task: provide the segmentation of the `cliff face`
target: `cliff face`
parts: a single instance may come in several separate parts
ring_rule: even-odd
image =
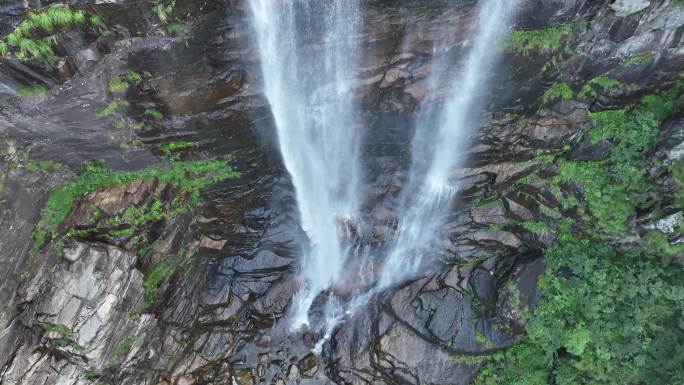
[[[684,69],[684,8],[671,1],[528,1],[516,22],[515,31],[542,31],[538,35],[513,32],[510,45],[490,49],[503,51],[481,127],[472,134],[467,167],[453,172],[463,188],[442,231],[448,241],[438,264],[421,277],[378,296],[365,310],[338,328],[317,357],[311,352],[321,335],[291,332],[283,319],[298,284],[296,280],[298,225],[293,191],[275,145],[273,122],[265,96],[246,4],[239,0],[178,1],[166,12],[145,1],[71,1],[71,7],[102,18],[103,26],[91,21],[60,30],[55,55],[46,62],[19,60],[11,53],[0,60],[2,203],[0,207],[0,304],[0,384],[470,384],[483,362],[453,359],[458,355],[485,356],[504,350],[523,338],[526,319],[542,294],[536,284],[545,267],[544,250],[555,241],[556,233],[531,224],[568,218],[579,227],[609,217],[589,217],[566,201],[572,197],[583,202],[590,189],[568,179],[548,184],[564,171],[556,156],[572,161],[604,161],[619,142],[591,139],[589,132],[597,123],[591,112],[632,106],[644,96],[674,88]],[[393,207],[406,176],[412,117],[425,94],[427,75],[434,63],[433,43],[449,29],[446,55],[458,58],[468,43],[467,26],[473,22],[473,1],[365,1],[365,27],[359,38],[367,49],[360,69],[365,164],[368,168],[365,215],[374,225],[360,242],[372,246],[394,232]],[[643,151],[647,180],[658,187],[652,205],[616,221],[625,231],[607,235],[612,244],[639,243],[639,231],[658,227],[674,246],[682,239],[676,224],[683,218],[674,200],[677,184],[668,170],[684,155],[684,128],[676,113],[661,125],[652,145]],[[0,34],[10,33],[27,12],[25,1],[10,1],[0,6]],[[50,88],[47,92],[25,92],[36,83]],[[109,168],[97,163],[82,162],[102,158]],[[672,258],[682,261],[681,251]]]

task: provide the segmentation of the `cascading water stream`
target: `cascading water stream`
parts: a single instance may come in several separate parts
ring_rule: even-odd
[[[479,6],[478,17],[472,29],[473,42],[465,59],[461,73],[451,83],[450,99],[440,108],[435,108],[431,96],[437,94],[434,88],[440,84],[443,73],[431,73],[430,87],[416,122],[416,132],[412,149],[413,162],[406,192],[399,213],[399,227],[383,266],[378,286],[381,289],[414,275],[426,256],[432,254],[438,241],[439,228],[458,188],[451,175],[461,164],[470,131],[477,123],[480,111],[478,107],[484,94],[483,89],[487,89],[488,77],[496,62],[498,48],[506,28],[518,5],[519,0],[483,0]],[[432,126],[436,126],[437,131],[430,130]]]
[[[357,0],[250,0],[250,4],[260,52],[266,95],[270,103],[277,128],[279,144],[283,159],[295,187],[301,226],[308,238],[308,244],[302,246],[301,276],[304,286],[295,298],[293,316],[295,326],[308,323],[308,311],[315,297],[334,283],[341,272],[348,253],[341,237],[341,225],[357,215],[359,176],[359,129],[355,126],[354,75],[358,49],[353,45],[359,21]]]
[[[358,110],[354,102],[355,69],[359,50],[354,41],[359,25],[359,0],[250,0],[264,77],[266,95],[270,103],[277,128],[281,153],[295,188],[302,229],[307,233],[308,243],[302,246],[301,276],[305,286],[296,296],[293,310],[294,326],[308,323],[308,312],[316,296],[338,282],[350,253],[341,233],[345,221],[356,217],[359,205],[359,131],[354,120]],[[398,211],[399,225],[374,287],[367,282],[351,291],[357,293],[343,301],[331,297],[326,306],[326,318],[323,327],[326,336],[345,315],[361,306],[376,293],[393,284],[415,275],[425,256],[435,253],[440,226],[458,188],[450,174],[460,166],[471,128],[478,123],[480,103],[491,71],[496,63],[498,47],[504,31],[520,0],[484,0],[479,3],[477,18],[471,31],[472,40],[458,76],[450,81],[449,99],[438,108],[436,90],[444,81],[444,72],[431,73],[427,95],[416,121],[416,132],[412,148],[413,163]]]

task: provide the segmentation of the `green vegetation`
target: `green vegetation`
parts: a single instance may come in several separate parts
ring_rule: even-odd
[[[623,66],[627,67],[634,64],[644,64],[649,63],[655,60],[655,54],[651,52],[646,52],[634,55],[633,55],[629,57],[624,61]]]
[[[124,357],[128,354],[138,338],[134,336],[129,336],[122,341],[114,348],[112,356],[109,358],[108,363],[110,366],[115,365],[120,358]]]
[[[677,207],[684,210],[684,160],[680,160],[673,165],[671,169],[673,178],[678,187],[678,190],[675,195],[675,202]]]
[[[162,24],[167,24],[169,17],[175,8],[176,0],[172,0],[169,4],[165,5],[163,3],[159,3],[153,6],[153,10]]]
[[[96,112],[96,116],[100,117],[109,116],[115,113],[120,107],[124,105],[124,102],[114,101],[107,106],[103,109]]]
[[[541,98],[542,104],[548,104],[559,100],[568,101],[574,97],[574,93],[568,84],[564,83],[554,83],[544,94]]]
[[[55,56],[55,51],[57,44],[57,35],[77,25],[84,24],[87,20],[85,12],[81,10],[73,10],[67,6],[53,6],[43,9],[30,11],[23,21],[10,33],[0,41],[0,56],[11,55],[20,60],[32,60],[36,59],[46,63]],[[96,27],[102,27],[101,19],[91,17],[89,21]]]
[[[159,120],[163,119],[163,114],[155,109],[151,108],[147,108],[144,112],[144,115],[154,120]]]
[[[603,90],[614,89],[622,89],[630,86],[615,79],[610,78],[606,76],[600,76],[591,80],[583,86],[578,95],[579,99],[583,99],[587,97],[597,97],[596,87],[601,87],[599,88]]]
[[[34,85],[25,87],[18,88],[17,91],[18,94],[24,96],[33,96],[42,95],[48,92],[48,88],[44,85],[36,84],[38,85]]]
[[[157,296],[162,285],[174,274],[176,267],[163,260],[147,277],[144,282],[144,288],[145,290],[144,295],[145,307],[147,307],[156,300]]]
[[[31,171],[53,171],[61,169],[63,165],[57,162],[53,161],[38,161],[36,162],[29,162],[24,164],[23,166],[26,170]]]
[[[582,21],[553,26],[542,29],[534,30],[523,30],[513,31],[510,37],[510,45],[514,52],[527,56],[540,53],[554,55],[568,50],[568,43],[571,40],[576,29],[582,28],[586,27],[586,22]]]
[[[74,336],[75,332],[67,327],[62,325],[55,324],[49,323],[43,323],[40,325],[44,332],[49,333],[53,333],[57,334],[57,338],[52,338],[51,340],[54,345],[58,347],[71,347],[77,350],[82,351],[86,349],[79,345],[72,337]]]
[[[564,182],[578,186],[584,199],[567,199],[562,205],[576,212],[580,219],[547,219],[545,225],[531,221],[522,225],[533,231],[553,231],[557,239],[545,252],[547,268],[540,280],[542,298],[534,311],[526,314],[525,339],[497,357],[483,356],[487,361],[475,384],[538,385],[556,384],[561,385],[588,384],[602,385],[681,384],[684,355],[684,269],[670,265],[672,258],[684,252],[684,245],[670,244],[665,233],[654,230],[641,235],[628,224],[638,210],[657,210],[658,186],[647,179],[648,152],[664,119],[681,107],[678,98],[684,89],[684,84],[680,83],[670,91],[644,97],[638,105],[631,109],[598,112],[590,115],[596,126],[588,133],[593,142],[609,141],[614,145],[608,159],[597,161],[579,161],[564,159],[561,154],[554,162],[559,170],[559,176],[547,180],[549,189],[558,197],[564,195],[557,185]],[[681,164],[673,167],[673,178],[680,184],[683,171]]]
[[[163,144],[159,146],[161,151],[167,154],[192,147],[196,147],[198,144],[197,142],[183,141],[172,141]]]
[[[546,385],[551,377],[558,384],[635,384],[652,383],[675,384],[684,363],[684,325],[681,321],[684,302],[684,271],[665,267],[655,260],[645,259],[638,253],[626,253],[619,257],[609,245],[572,235],[565,231],[561,240],[546,251],[548,268],[540,283],[544,296],[528,321],[525,340],[505,353],[504,367],[494,361],[483,371],[478,380],[478,384]],[[572,278],[560,277],[554,274],[560,268],[571,268]]]
[[[56,189],[50,194],[41,214],[40,218],[34,229],[33,238],[34,242],[28,264],[32,265],[32,259],[44,245],[58,235],[60,225],[67,217],[71,211],[77,198],[93,191],[142,179],[156,178],[173,186],[181,193],[173,203],[176,212],[193,208],[199,201],[200,191],[204,188],[219,181],[238,177],[240,173],[233,171],[229,164],[229,159],[219,161],[200,161],[172,162],[165,168],[150,168],[137,171],[130,171],[112,172],[102,161],[93,161],[85,163],[83,172],[70,184]],[[141,216],[133,223],[140,223],[150,220],[159,213],[159,208],[151,207],[142,212]],[[123,215],[136,216],[131,212]],[[21,275],[27,277],[26,271]]]

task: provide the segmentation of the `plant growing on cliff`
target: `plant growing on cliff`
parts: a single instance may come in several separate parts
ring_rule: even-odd
[[[549,104],[558,100],[569,101],[574,97],[574,92],[567,83],[554,83],[544,94],[541,98],[541,104]]]
[[[232,169],[229,164],[230,159],[214,161],[200,161],[172,162],[164,168],[149,168],[137,171],[112,171],[101,161],[85,162],[83,172],[70,184],[58,188],[51,192],[41,212],[41,216],[34,229],[33,236],[34,243],[29,256],[28,267],[31,266],[33,258],[47,242],[58,235],[60,226],[70,213],[78,198],[90,192],[112,186],[128,183],[135,180],[142,179],[156,178],[177,188],[187,199],[181,203],[189,209],[195,206],[199,201],[200,191],[207,186],[226,179],[237,178],[240,174]],[[22,277],[26,277],[28,272],[24,271]]]
[[[39,60],[47,64],[55,55],[55,50],[57,46],[57,36],[61,33],[74,27],[90,21],[94,28],[100,30],[104,25],[99,17],[87,19],[85,11],[79,10],[73,10],[68,6],[61,5],[30,11],[21,23],[3,39],[0,40],[0,56],[12,55],[19,60]]]
[[[554,55],[569,50],[568,45],[575,30],[586,27],[586,22],[582,21],[552,26],[543,29],[529,30],[521,30],[513,31],[510,37],[510,45],[514,52],[527,56],[534,54],[545,54]]]
[[[153,6],[153,10],[162,24],[167,24],[170,15],[174,9],[176,4],[176,0],[172,0],[169,4],[160,3]]]
[[[528,314],[524,339],[503,353],[504,359],[491,359],[476,380],[476,384],[538,385],[605,384],[638,385],[647,383],[670,384],[680,383],[684,356],[684,271],[678,266],[668,265],[673,257],[682,253],[682,247],[668,243],[667,235],[659,231],[650,231],[641,238],[630,229],[626,222],[640,209],[654,209],[647,196],[654,187],[648,180],[646,155],[664,119],[680,107],[679,96],[684,89],[681,83],[669,91],[645,97],[634,109],[606,111],[592,114],[595,126],[589,133],[592,142],[611,141],[613,148],[607,159],[596,161],[556,160],[561,175],[548,181],[551,185],[570,183],[580,186],[586,202],[574,201],[574,210],[585,217],[578,221],[548,219],[548,227],[555,232],[556,240],[545,252],[547,268],[540,281],[542,297],[536,309]],[[609,242],[616,237],[633,239],[629,244]]]

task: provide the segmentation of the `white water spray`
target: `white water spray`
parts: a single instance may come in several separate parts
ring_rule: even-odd
[[[357,0],[250,0],[250,4],[262,63],[266,95],[270,103],[277,128],[279,143],[283,159],[295,187],[301,225],[308,237],[309,244],[302,245],[301,277],[304,285],[294,300],[294,327],[308,323],[308,312],[315,297],[330,286],[341,273],[347,254],[346,247],[341,240],[340,225],[357,214],[359,177],[358,155],[359,149],[359,129],[355,126],[354,77],[358,49],[354,45],[359,19]]]
[[[435,243],[439,243],[439,231],[444,217],[458,189],[457,183],[451,179],[451,173],[461,165],[470,132],[480,117],[479,106],[497,58],[498,49],[505,30],[518,5],[519,0],[483,0],[479,6],[478,16],[471,33],[473,42],[464,63],[462,72],[451,84],[450,98],[442,108],[435,110],[431,96],[436,94],[434,87],[438,85],[443,74],[431,74],[430,88],[416,123],[416,132],[412,149],[413,163],[404,201],[399,213],[399,227],[383,267],[377,289],[382,289],[416,274],[426,255],[434,253]],[[430,128],[434,125],[438,128],[435,133]]]

